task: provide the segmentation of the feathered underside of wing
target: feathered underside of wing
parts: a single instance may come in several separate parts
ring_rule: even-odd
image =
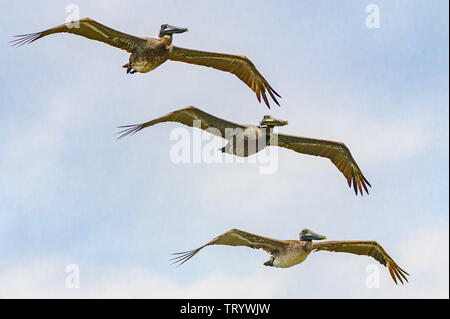
[[[287,244],[285,241],[269,238],[253,234],[237,229],[232,229],[215,238],[206,244],[194,250],[177,253],[174,253],[175,257],[171,259],[174,265],[177,262],[178,266],[184,263],[195,255],[203,248],[210,245],[244,246],[256,249],[262,249],[270,254],[272,254],[285,248]]]
[[[290,149],[297,152],[305,154],[329,158],[332,162],[346,178],[348,183],[349,187],[353,186],[356,196],[358,192],[363,196],[363,187],[367,194],[369,193],[367,186],[371,186],[367,179],[363,175],[356,162],[353,158],[348,148],[342,143],[331,141],[294,136],[279,134],[273,136],[270,144],[274,146],[278,145],[278,146]]]
[[[143,123],[131,125],[119,126],[121,130],[116,134],[120,134],[118,138],[124,137],[128,135],[133,134],[147,127],[164,122],[177,122],[192,127],[197,127],[217,136],[224,138],[232,131],[238,128],[245,130],[245,126],[221,119],[203,111],[193,106],[189,106],[175,111],[156,119]]]
[[[137,37],[117,31],[101,24],[89,18],[85,18],[80,20],[60,25],[50,29],[41,32],[15,36],[17,38],[10,42],[14,46],[19,46],[31,43],[41,38],[51,34],[60,33],[70,33],[85,37],[94,40],[100,41],[127,51],[131,53],[140,46],[145,44],[146,40],[143,38]]]
[[[313,242],[313,251],[325,250],[335,252],[344,252],[353,254],[370,256],[376,260],[381,264],[387,267],[392,278],[397,285],[397,279],[403,284],[403,279],[408,282],[406,275],[410,275],[407,272],[397,265],[394,261],[386,252],[381,245],[374,241],[328,241],[324,242]]]
[[[243,82],[254,91],[259,102],[261,102],[261,96],[269,109],[270,109],[270,105],[266,95],[266,90],[277,105],[280,105],[275,96],[281,97],[269,84],[259,72],[251,61],[247,57],[243,56],[193,50],[172,46],[169,55],[169,60],[177,61],[210,67],[219,70],[235,74]]]

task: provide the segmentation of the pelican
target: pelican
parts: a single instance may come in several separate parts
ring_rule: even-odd
[[[278,106],[279,104],[275,96],[281,97],[269,84],[248,58],[244,56],[193,50],[172,46],[172,34],[185,33],[188,29],[165,24],[161,25],[158,39],[134,36],[117,31],[88,18],[83,19],[60,25],[44,31],[17,36],[15,40],[11,41],[12,45],[19,46],[30,43],[48,35],[56,33],[70,33],[103,42],[131,53],[128,63],[123,66],[131,74],[138,72],[143,73],[149,72],[168,60],[184,62],[209,67],[234,74],[255,92],[257,99],[261,103],[261,95],[268,108],[270,107],[266,94],[266,90]]]
[[[368,195],[367,185],[371,186],[362,173],[347,147],[342,143],[338,142],[279,134],[273,133],[273,127],[287,125],[288,121],[283,121],[269,115],[265,115],[258,126],[254,125],[250,125],[238,124],[221,119],[205,112],[193,106],[189,106],[175,111],[153,120],[140,124],[120,126],[121,129],[119,138],[135,133],[147,127],[163,122],[177,122],[188,126],[200,128],[210,133],[225,139],[229,142],[219,151],[242,157],[246,157],[256,153],[268,146],[277,146],[289,149],[300,153],[329,158],[336,167],[340,170],[347,180],[349,187],[353,187],[356,195],[363,194],[362,187]]]
[[[322,250],[337,252],[344,252],[353,254],[370,256],[386,267],[387,267],[393,280],[397,285],[397,278],[403,285],[403,280],[408,281],[405,275],[410,275],[397,265],[394,261],[376,241],[336,241],[314,242],[312,240],[321,240],[326,239],[326,236],[320,235],[308,229],[303,229],[299,234],[299,240],[279,240],[257,235],[237,229],[231,229],[202,246],[194,250],[172,254],[177,256],[171,259],[180,265],[187,261],[200,251],[204,247],[211,245],[244,246],[256,249],[262,249],[271,255],[270,259],[263,264],[266,266],[271,266],[281,268],[288,268],[301,263],[307,258],[310,253]]]

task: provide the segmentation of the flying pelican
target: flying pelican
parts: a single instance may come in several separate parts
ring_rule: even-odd
[[[371,186],[362,173],[347,147],[342,143],[338,142],[279,134],[273,133],[273,127],[288,125],[287,121],[278,120],[274,117],[266,114],[258,126],[238,124],[221,119],[205,112],[193,106],[189,106],[175,111],[156,119],[144,123],[132,125],[120,126],[123,130],[118,133],[120,138],[137,132],[147,127],[163,122],[177,122],[188,126],[200,128],[210,133],[225,139],[229,142],[220,150],[225,153],[233,154],[237,156],[246,157],[256,153],[268,146],[277,146],[290,149],[300,153],[329,158],[333,163],[343,174],[346,177],[349,187],[353,186],[356,195],[358,195],[358,190],[363,195],[362,186],[368,195],[368,190],[366,185]]]
[[[253,234],[237,229],[231,229],[202,246],[194,250],[172,254],[177,256],[171,259],[175,263],[182,264],[191,258],[203,248],[210,245],[244,246],[256,249],[262,249],[271,255],[270,260],[266,261],[263,265],[284,268],[288,268],[303,262],[308,256],[312,252],[323,250],[338,252],[343,252],[373,257],[376,260],[381,264],[387,267],[393,280],[397,285],[397,278],[403,284],[402,277],[406,282],[408,281],[405,275],[410,275],[397,265],[394,261],[376,241],[336,241],[314,242],[312,240],[323,240],[327,237],[315,233],[308,229],[303,229],[299,234],[299,240],[279,240],[265,237]]]
[[[158,39],[134,36],[117,31],[88,18],[60,25],[50,29],[36,33],[20,35],[10,43],[20,46],[54,33],[70,33],[103,42],[131,53],[128,63],[123,66],[127,69],[127,73],[147,73],[168,60],[184,62],[209,67],[234,74],[255,92],[257,99],[261,103],[261,95],[268,108],[270,107],[266,94],[266,90],[278,106],[279,104],[275,96],[281,97],[269,84],[248,58],[244,56],[185,49],[172,45],[172,34],[187,32],[188,28],[181,28],[165,24],[161,25]]]

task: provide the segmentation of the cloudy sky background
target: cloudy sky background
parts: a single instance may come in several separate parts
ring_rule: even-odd
[[[448,1],[279,1],[262,6],[256,1],[131,1],[104,1],[77,1],[81,17],[90,17],[104,24],[130,34],[155,37],[162,22],[189,28],[190,32],[175,36],[174,43],[182,47],[247,55],[283,98],[270,111],[256,100],[255,95],[233,75],[177,62],[168,62],[148,74],[127,75],[121,66],[128,61],[128,53],[98,42],[66,34],[51,36],[19,49],[8,46],[13,35],[39,31],[65,22],[67,1],[47,1],[45,5],[32,1],[12,2],[0,12],[1,65],[0,118],[0,297],[78,297],[285,298],[420,298],[449,298],[449,184]],[[345,179],[329,161],[280,149],[277,154],[279,167],[274,175],[261,175],[257,164],[174,164],[170,159],[170,133],[178,126],[172,122],[149,128],[131,137],[115,141],[116,126],[146,121],[191,104],[222,118],[241,123],[257,123],[265,113],[290,121],[281,132],[345,142],[373,187],[369,196],[357,197],[348,189]],[[378,264],[368,257],[322,252],[313,254],[302,264],[285,270],[262,266],[269,257],[262,251],[221,246],[208,247],[179,269],[169,265],[170,253],[195,248],[233,227],[274,238],[295,239],[304,226],[328,236],[329,240],[362,239],[378,241],[402,268],[412,274],[407,286],[395,286],[386,269],[380,265],[380,288],[367,288],[368,266]],[[372,2],[380,6],[380,29],[367,29],[365,7]],[[80,289],[68,289],[65,284],[68,264],[78,264],[80,271]]]

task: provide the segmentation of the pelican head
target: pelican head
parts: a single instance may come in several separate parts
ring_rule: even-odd
[[[171,35],[175,33],[183,33],[189,30],[186,28],[181,28],[177,27],[167,24],[162,24],[160,30],[159,37],[162,37],[166,35]]]
[[[270,115],[265,115],[261,121],[260,122],[260,127],[270,127],[279,126],[283,126],[288,124],[288,121],[283,121],[276,118]]]
[[[304,229],[300,232],[299,236],[301,241],[305,241],[320,240],[326,239],[326,236],[320,235],[308,229]]]

